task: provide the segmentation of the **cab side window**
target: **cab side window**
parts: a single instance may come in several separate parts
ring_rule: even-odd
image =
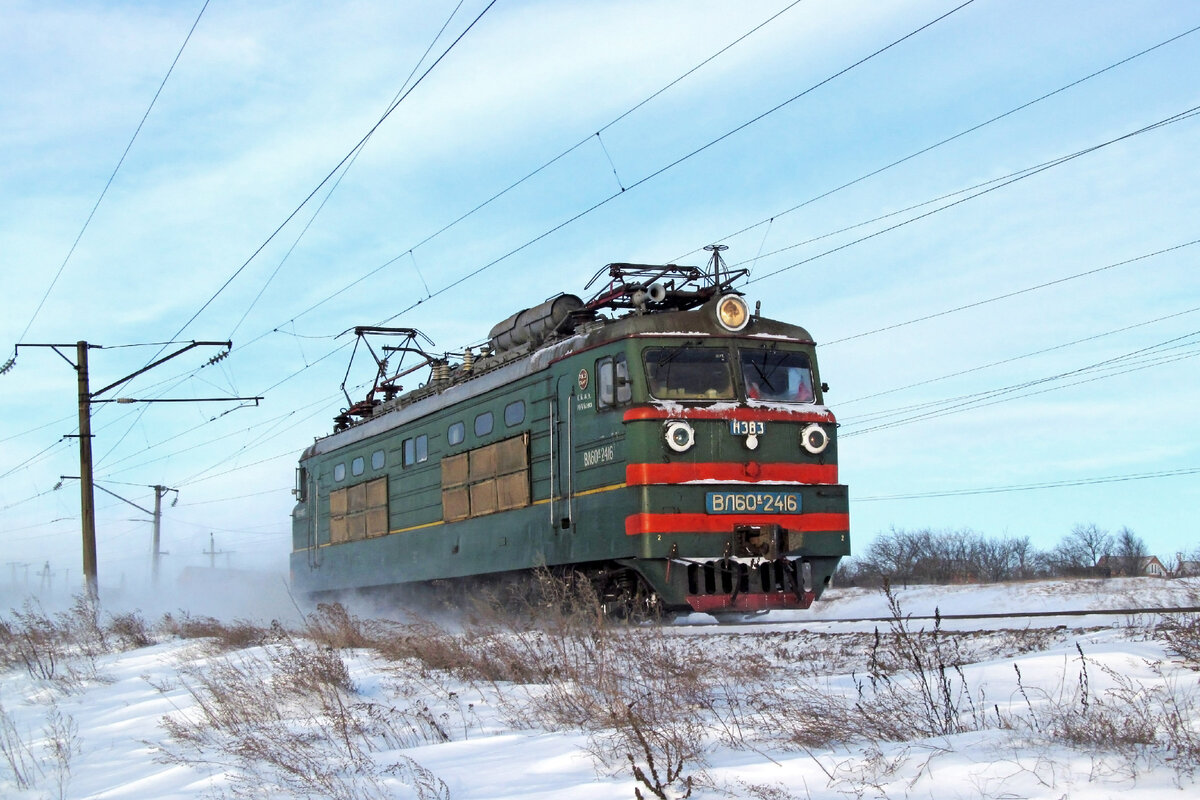
[[[631,401],[632,391],[626,356],[622,353],[617,355],[600,359],[596,363],[596,371],[598,387],[597,409],[605,409],[627,404]]]

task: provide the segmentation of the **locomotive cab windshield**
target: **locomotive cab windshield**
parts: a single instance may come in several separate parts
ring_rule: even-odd
[[[753,349],[739,348],[739,361],[747,399],[788,403],[815,403],[812,373],[809,357],[806,353],[772,349]]]
[[[643,353],[648,388],[651,398],[663,400],[704,401],[752,400],[781,403],[815,403],[812,372],[808,354],[802,351],[737,347],[737,364],[744,393],[738,398],[734,384],[733,362],[727,347],[676,347],[649,347]]]
[[[679,400],[732,400],[735,396],[729,352],[723,348],[701,347],[654,347],[645,349],[643,356],[650,396],[658,399]]]

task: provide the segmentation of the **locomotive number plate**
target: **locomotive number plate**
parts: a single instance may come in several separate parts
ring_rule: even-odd
[[[761,421],[737,420],[730,420],[730,433],[737,436],[754,435],[763,435],[765,432],[765,423]]]
[[[801,494],[793,492],[767,492],[716,491],[706,493],[706,511],[710,514],[801,514]]]

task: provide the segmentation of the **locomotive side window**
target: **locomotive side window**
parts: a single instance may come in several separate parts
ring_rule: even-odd
[[[407,467],[417,463],[425,462],[428,458],[428,436],[423,434],[413,438],[405,439],[403,443],[403,466]]]
[[[486,436],[492,432],[494,423],[492,411],[479,414],[475,419],[474,424],[474,431],[476,436]]]
[[[385,451],[383,449],[372,452],[372,469],[377,470],[384,467],[386,459]]]
[[[632,396],[632,389],[630,381],[626,356],[622,353],[615,356],[599,359],[596,363],[596,370],[598,386],[598,394],[597,409],[603,409],[630,403]]]
[[[465,440],[465,424],[460,421],[451,424],[447,431],[447,443],[452,446],[460,444]]]
[[[613,360],[610,356],[597,360],[595,367],[595,373],[597,377],[597,409],[610,408],[615,405],[615,392],[613,366]]]
[[[731,399],[735,397],[729,353],[725,349],[690,347],[674,348],[648,348],[643,354],[649,391],[652,396],[661,399]]]
[[[809,359],[806,353],[775,350],[759,350],[739,349],[739,357],[747,398],[776,402],[797,403],[814,403],[813,379]]]
[[[630,403],[632,399],[632,385],[629,374],[628,364],[625,354],[622,353],[615,356],[614,360],[616,395],[617,405]]]
[[[353,459],[351,466],[351,471],[352,475],[357,476],[361,475],[365,470],[365,462],[364,458],[360,456]]]
[[[507,427],[512,427],[517,425],[524,421],[525,417],[525,405],[523,400],[518,400],[507,405],[504,410],[504,420]]]
[[[344,480],[346,475],[345,463],[339,463],[334,466],[333,475],[335,482],[340,482]]]

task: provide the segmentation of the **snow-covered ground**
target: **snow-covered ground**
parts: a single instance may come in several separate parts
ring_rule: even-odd
[[[586,682],[465,680],[435,666],[373,649],[319,645],[278,632],[270,644],[220,651],[205,640],[156,634],[156,645],[59,659],[47,680],[18,660],[0,674],[0,797],[133,798],[293,797],[568,798],[582,800],[654,796],[649,784],[658,783],[665,797],[684,797],[688,775],[695,798],[1078,798],[1195,796],[1194,769],[1200,765],[1200,672],[1171,651],[1156,618],[1122,616],[995,623],[991,632],[930,635],[933,623],[913,621],[899,641],[893,626],[824,621],[888,615],[887,599],[875,591],[833,589],[815,609],[776,625],[678,626],[651,632],[645,646],[669,648],[720,688],[721,703],[694,715],[708,727],[679,729],[691,744],[675,781],[665,780],[672,741],[640,728],[647,746],[608,733],[601,719],[568,724],[563,697]],[[924,614],[1198,605],[1200,586],[1180,581],[1127,579],[951,587],[915,587],[896,591],[904,614]],[[335,675],[344,664],[346,690],[278,691],[279,675]],[[213,719],[240,709],[264,727],[232,736],[204,725],[200,701]],[[887,736],[871,726],[905,722],[908,714],[945,726],[934,735]],[[901,670],[905,646],[924,648],[912,663],[947,667],[918,684]],[[246,694],[221,700],[204,687]],[[648,673],[645,686],[671,690]],[[273,748],[275,757],[258,758],[255,748]],[[535,644],[555,653],[552,635]],[[5,612],[10,637],[19,620]],[[657,783],[648,769],[656,753]],[[956,625],[959,632],[990,626]],[[650,780],[635,780],[634,766]]]

